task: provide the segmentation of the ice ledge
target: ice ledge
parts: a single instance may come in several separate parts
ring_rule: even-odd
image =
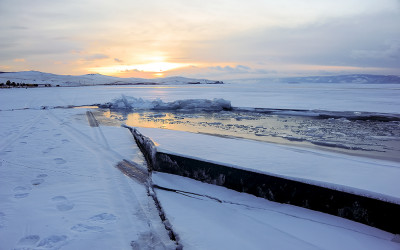
[[[253,148],[246,145],[246,141],[209,137],[205,138],[201,135],[185,133],[170,131],[139,128],[161,144],[156,147],[151,139],[142,135],[136,128],[130,128],[139,146],[151,164],[153,170],[189,177],[201,181],[226,187],[238,191],[248,193],[277,202],[290,204],[342,217],[369,225],[394,233],[400,233],[400,218],[398,214],[400,207],[399,198],[394,196],[350,186],[343,185],[332,179],[332,182],[321,181],[311,174],[310,169],[300,169],[300,171],[310,175],[315,178],[302,178],[298,176],[284,175],[278,171],[270,171],[255,168],[261,164],[267,165],[279,157],[282,163],[282,155],[275,153],[266,157],[259,154],[258,163],[252,155],[245,154]],[[231,150],[231,154],[236,156],[231,160],[237,164],[230,163],[225,157],[225,161],[218,161],[210,151],[213,147],[217,146],[219,140],[225,140],[226,148],[220,148],[218,154],[223,154],[227,150]],[[314,151],[314,154],[306,154],[317,164],[325,164]],[[298,167],[304,167],[304,165],[294,157],[290,162]],[[232,146],[236,143],[242,143],[241,151],[236,151]],[[246,158],[249,164],[241,164],[240,158]],[[330,154],[330,160],[337,164],[334,157]],[[198,151],[190,152],[190,147],[194,147]],[[205,152],[204,147],[209,148],[209,152]],[[395,165],[390,167],[398,171]],[[183,143],[182,147],[176,146]],[[286,167],[281,164],[280,168]]]

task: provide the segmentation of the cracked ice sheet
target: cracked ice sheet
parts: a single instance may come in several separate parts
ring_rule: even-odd
[[[0,121],[0,249],[60,249],[132,249],[131,242],[135,241],[137,246],[146,247],[164,242],[171,247],[171,244],[152,201],[147,195],[146,188],[123,175],[115,166],[122,159],[132,160],[143,163],[143,158],[128,129],[113,127],[88,127],[84,109],[59,109],[57,110],[34,110],[0,111]],[[80,112],[83,116],[76,116]]]
[[[179,236],[185,249],[333,249],[399,249],[399,243],[392,242],[394,235],[384,231],[345,219],[285,204],[276,203],[247,194],[238,192],[221,187],[200,182],[184,177],[164,173],[154,172],[152,176],[154,183],[160,186],[214,197],[223,201],[222,203],[205,197],[192,195],[184,195],[159,189],[155,190],[165,212],[175,231]]]
[[[146,128],[137,128],[141,133],[156,142],[158,151],[180,155],[192,158],[256,172],[268,174],[315,185],[389,201],[400,204],[400,181],[400,163],[353,156],[314,149],[308,149],[262,142],[240,139],[223,138],[214,136],[162,129]]]

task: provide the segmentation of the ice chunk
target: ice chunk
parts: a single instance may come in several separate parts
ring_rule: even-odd
[[[152,101],[148,100],[143,100],[142,98],[138,98],[127,96],[122,95],[121,97],[113,100],[109,105],[110,108],[115,109],[151,110],[192,110],[211,111],[232,110],[231,102],[224,99],[220,99],[216,98],[212,100],[204,99],[192,99],[178,100],[170,102],[163,102],[160,98]]]

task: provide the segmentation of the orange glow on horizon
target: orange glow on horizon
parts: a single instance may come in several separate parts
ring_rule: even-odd
[[[151,77],[149,78],[158,77],[163,77],[165,72],[172,70],[189,66],[189,64],[181,63],[175,63],[169,62],[162,61],[158,62],[155,62],[143,64],[129,65],[120,65],[104,66],[89,68],[88,71],[93,72],[99,73],[105,75],[110,75],[119,76],[123,75],[137,77]]]

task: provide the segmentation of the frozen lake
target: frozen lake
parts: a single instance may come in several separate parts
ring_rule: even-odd
[[[0,92],[1,103],[0,110],[24,108],[39,108],[43,106],[89,105],[97,103],[105,103],[119,97],[123,94],[127,96],[140,97],[146,100],[154,100],[159,98],[166,102],[185,99],[208,99],[221,98],[231,101],[233,107],[245,107],[279,109],[323,110],[334,111],[347,111],[372,112],[394,114],[400,114],[400,86],[396,84],[289,84],[264,83],[250,84],[244,83],[237,84],[211,85],[173,85],[163,86],[159,85],[149,86],[109,86],[77,87],[24,89],[8,89]]]
[[[367,154],[379,153],[384,148],[396,148],[398,137],[398,122],[394,119],[387,121],[356,119],[335,117],[316,119],[315,114],[344,112],[358,117],[366,112],[385,117],[398,117],[400,104],[398,85],[328,84],[228,84],[208,86],[109,86],[20,89],[0,89],[0,177],[0,236],[0,248],[97,249],[132,249],[132,245],[145,247],[152,243],[170,250],[176,244],[171,241],[144,186],[122,174],[115,166],[124,159],[142,166],[146,164],[128,129],[117,126],[104,126],[101,119],[99,127],[89,126],[85,111],[93,108],[73,109],[74,106],[105,104],[124,95],[151,101],[161,99],[165,102],[188,99],[205,99],[222,98],[232,103],[233,111],[205,112],[136,110],[132,115],[97,109],[96,118],[102,117],[115,124],[123,122],[130,123],[128,116],[133,116],[133,122],[145,127],[147,122],[156,127],[171,128],[225,136],[248,137],[254,141],[234,139],[237,150],[253,152],[242,159],[244,163],[255,162],[261,154],[245,145],[259,145],[261,149],[267,147],[278,170],[286,170],[282,165],[296,166],[300,161],[292,156],[278,157],[274,152],[283,146],[267,142],[297,144],[302,147],[322,147],[317,142],[331,142],[342,146],[326,148],[348,151],[344,146],[367,148],[353,151]],[[222,203],[185,196],[181,194],[155,190],[168,218],[187,249],[210,249],[213,245],[220,249],[264,249],[267,243],[275,249],[297,248],[302,249],[326,248],[331,249],[398,249],[398,243],[392,241],[396,235],[381,230],[340,218],[288,205],[275,203],[249,195],[175,176],[155,174],[153,181],[159,185],[218,198]],[[326,171],[299,171],[306,179],[313,175],[333,180],[355,182],[374,191],[377,186],[387,189],[396,190],[397,176],[381,170],[377,160],[364,158],[361,162],[357,159],[351,164],[341,164],[342,169],[349,167],[353,175],[343,175],[343,171],[330,167]],[[151,136],[149,130],[162,135],[163,143],[180,143],[181,147],[171,146],[178,151],[188,150],[193,137],[223,139],[218,137],[189,133],[158,129],[142,129]],[[217,162],[236,161],[224,144],[216,144],[209,147],[209,139],[206,150],[212,150]],[[253,108],[311,110],[314,116],[301,116],[290,113],[255,112]],[[307,159],[302,165],[316,165],[317,154],[301,149],[292,152]],[[351,156],[335,154],[325,162],[343,162]],[[376,183],[361,180],[359,173],[373,177]],[[354,169],[354,163],[359,165],[369,161],[371,167]],[[191,145],[196,156],[205,152]],[[395,158],[395,162],[385,164],[398,166]],[[389,168],[393,172],[398,168]]]
[[[400,131],[399,119],[400,115],[400,86],[396,84],[317,83],[292,84],[286,83],[238,83],[219,85],[198,85],[106,86],[26,89],[11,89],[0,92],[2,100],[1,110],[50,107],[76,105],[104,104],[124,95],[150,101],[160,99],[166,102],[188,99],[206,99],[221,98],[230,101],[235,110],[231,112],[166,112],[142,110],[132,113],[102,111],[103,116],[120,120],[132,126],[162,128],[217,135],[238,137],[262,141],[319,148],[376,158],[399,161]],[[289,110],[304,110],[311,111],[305,116],[299,112],[245,112],[246,109]],[[364,115],[389,117],[389,120],[363,119]],[[329,115],[320,120],[319,114]]]

